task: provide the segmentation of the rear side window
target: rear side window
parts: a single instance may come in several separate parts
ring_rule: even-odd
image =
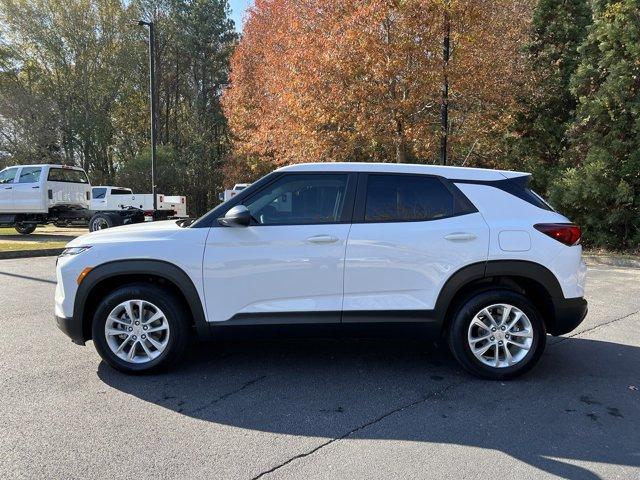
[[[92,198],[95,199],[104,199],[106,195],[106,188],[95,188],[93,189],[92,190]]]
[[[4,184],[13,183],[17,173],[18,169],[16,168],[10,168],[0,172],[0,184]]]
[[[18,183],[37,183],[39,180],[41,172],[41,167],[23,167],[20,173]]]
[[[433,220],[453,216],[455,209],[455,202],[454,195],[438,178],[421,175],[388,175],[370,174],[368,177],[364,220],[369,223],[382,222],[417,221]]]
[[[111,194],[114,195],[129,195],[133,192],[131,190],[123,189],[117,189],[115,188],[111,190]]]
[[[81,170],[77,170],[66,168],[51,168],[48,175],[48,180],[51,181],[61,182],[74,183],[88,184],[89,182],[85,172]]]

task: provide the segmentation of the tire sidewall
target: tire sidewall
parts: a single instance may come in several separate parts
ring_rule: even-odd
[[[181,302],[170,292],[154,285],[143,285],[133,284],[118,288],[104,298],[97,307],[92,322],[92,336],[96,350],[107,363],[118,370],[128,373],[152,373],[163,369],[175,363],[184,350],[188,334],[188,329]],[[152,361],[141,364],[130,363],[123,360],[113,353],[107,342],[105,332],[105,325],[109,314],[116,306],[125,301],[135,299],[145,300],[155,305],[162,310],[169,325],[170,331],[168,343],[163,353]]]
[[[452,322],[449,337],[450,346],[457,360],[469,371],[484,378],[499,380],[504,380],[521,375],[529,371],[538,361],[544,350],[546,343],[546,329],[539,311],[521,294],[508,290],[492,290],[481,293],[470,298],[458,309]],[[533,328],[533,339],[531,348],[525,357],[515,365],[501,368],[491,367],[480,362],[472,352],[468,342],[468,328],[475,315],[484,308],[499,303],[510,304],[522,310],[529,319]]]

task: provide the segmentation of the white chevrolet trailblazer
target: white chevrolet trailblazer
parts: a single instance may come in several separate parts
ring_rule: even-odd
[[[206,339],[239,326],[289,327],[321,325],[342,330],[356,326],[373,333],[377,328],[414,329],[426,338],[445,337],[456,360],[469,371],[484,378],[504,379],[524,373],[535,365],[545,348],[546,334],[559,335],[572,331],[586,316],[587,304],[583,297],[586,268],[581,258],[581,230],[528,188],[530,174],[506,171],[404,164],[322,163],[288,166],[269,174],[191,224],[180,220],[125,226],[94,232],[71,241],[58,260],[55,314],[58,326],[78,345],[91,339],[102,358],[111,366],[128,373],[154,371],[175,363],[187,346],[191,333]]]

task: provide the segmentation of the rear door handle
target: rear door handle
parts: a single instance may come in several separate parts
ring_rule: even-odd
[[[12,189],[12,187],[5,187],[6,190],[8,190]]]
[[[446,234],[444,238],[447,240],[455,242],[470,241],[476,239],[477,237],[475,234],[463,232],[456,232],[447,235]]]
[[[334,243],[338,241],[338,238],[333,236],[327,235],[316,235],[318,236],[314,236],[307,238],[307,242],[317,244],[327,244]]]
[[[38,189],[41,187],[37,186],[32,186],[33,189]]]

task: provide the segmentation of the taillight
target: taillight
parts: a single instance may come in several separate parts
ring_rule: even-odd
[[[538,224],[534,225],[535,229],[556,240],[568,246],[579,245],[581,238],[581,227],[574,224],[570,224],[552,223],[548,224]]]

